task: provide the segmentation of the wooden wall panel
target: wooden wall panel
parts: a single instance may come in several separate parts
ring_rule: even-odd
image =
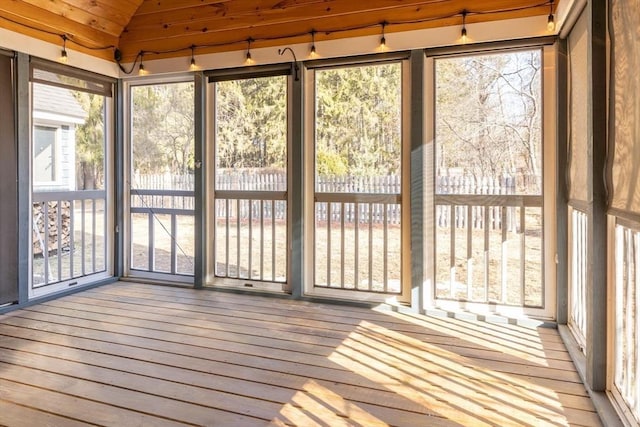
[[[123,24],[119,24],[115,22],[111,15],[104,14],[104,16],[95,15],[102,12],[98,9],[91,12],[60,0],[21,0],[25,3],[46,10],[50,13],[64,17],[72,21],[92,29],[114,36],[118,37],[123,29]]]
[[[119,25],[120,29],[117,35],[119,36],[122,30],[129,22],[132,16],[136,11],[141,1],[127,1],[97,0],[57,0],[65,3],[69,6],[83,10],[93,15],[98,19],[106,19]],[[30,0],[33,1],[51,1],[49,0]]]
[[[94,50],[89,48],[115,46],[119,45],[119,38],[125,26],[130,20],[142,0],[13,0],[0,3],[0,27],[55,44],[62,44],[61,34],[66,34],[69,40],[66,47],[101,58],[113,60],[113,48]]]

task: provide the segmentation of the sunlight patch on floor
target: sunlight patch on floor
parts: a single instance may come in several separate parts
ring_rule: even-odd
[[[387,423],[377,418],[357,405],[344,399],[339,395],[310,379],[304,386],[304,392],[299,391],[292,397],[291,402],[283,407],[278,418],[271,421],[277,425],[292,425],[307,426],[316,425],[349,426],[357,425],[368,426],[387,426]]]
[[[441,416],[464,425],[487,426],[568,425],[556,393],[552,390],[510,375],[483,368],[469,358],[458,355],[439,346],[426,343],[364,320],[335,351],[329,359],[353,372],[379,384],[405,398],[423,405],[425,410],[434,411]]]
[[[470,326],[468,322],[463,322],[456,319],[431,317],[426,320],[418,315],[403,314],[389,311],[384,314],[412,324],[424,327],[428,330],[454,338],[458,338],[473,344],[481,346],[493,351],[498,351],[545,367],[549,366],[545,350],[539,336],[532,330],[532,334],[515,331],[510,334],[506,331],[492,331],[492,325],[488,324],[482,328]]]

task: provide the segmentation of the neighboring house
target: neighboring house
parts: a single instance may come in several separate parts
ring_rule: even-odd
[[[34,191],[76,191],[76,159],[75,134],[76,126],[83,124],[87,118],[87,114],[75,98],[71,90],[56,86],[34,83],[33,106],[33,157],[32,170]]]

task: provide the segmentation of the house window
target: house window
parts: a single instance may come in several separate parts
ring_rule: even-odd
[[[53,127],[35,126],[33,133],[34,144],[33,149],[33,177],[34,183],[39,183],[54,182],[56,179],[56,138],[57,128]]]

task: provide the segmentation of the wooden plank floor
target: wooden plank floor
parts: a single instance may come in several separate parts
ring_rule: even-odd
[[[597,426],[601,423],[556,331],[395,313],[379,310],[121,282],[41,304],[0,316],[0,425],[14,426],[75,425],[150,426],[178,425],[227,426],[296,425],[355,426]]]

